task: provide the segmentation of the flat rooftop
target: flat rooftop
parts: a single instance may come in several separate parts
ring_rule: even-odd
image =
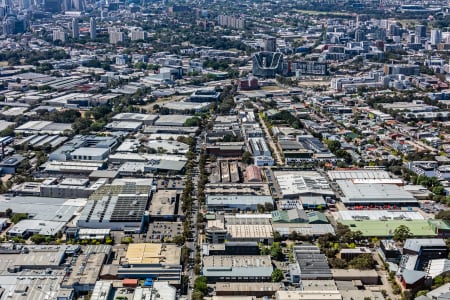
[[[174,215],[176,210],[177,190],[159,190],[153,195],[150,207],[150,215],[155,216],[161,216]]]
[[[181,248],[177,247],[176,245],[172,245],[155,243],[141,243],[137,244],[130,244],[126,253],[125,258],[130,265],[149,264],[173,264],[175,265],[180,263]]]
[[[226,255],[212,255],[203,257],[203,265],[206,267],[250,267],[271,266],[271,261],[270,256],[264,256],[248,255],[244,256],[240,255],[232,255],[234,256]]]
[[[320,173],[313,171],[276,171],[274,175],[280,187],[283,197],[293,197],[304,194],[308,194],[312,195],[316,194],[327,195],[334,195],[334,193],[331,189],[327,181]]]
[[[376,220],[365,220],[361,221],[347,220],[343,220],[341,223],[349,226],[352,231],[361,231],[363,235],[369,237],[373,236],[380,237],[392,237],[395,229],[401,225],[404,225],[408,227],[413,235],[416,236],[433,237],[437,235],[433,228],[427,220],[416,220],[412,221],[402,220],[390,220],[386,221]]]
[[[328,171],[327,173],[328,177],[333,181],[339,180],[356,179],[387,179],[391,178],[388,172],[383,170],[373,170],[363,169],[360,169],[356,170],[348,170]]]
[[[408,220],[406,219],[415,220],[425,220],[422,214],[416,211],[387,210],[342,210],[338,212],[340,220],[344,220],[348,221],[353,220],[384,220],[382,219],[389,220]]]
[[[85,253],[77,258],[73,271],[70,275],[67,281],[66,281],[61,285],[68,288],[78,284],[81,285],[89,285],[93,286],[96,283],[102,267],[106,257],[106,253]]]
[[[396,185],[390,184],[355,184],[349,180],[338,180],[336,181],[344,196],[340,198],[344,204],[376,203],[412,203],[417,203],[417,200],[412,195],[412,194],[402,189]]]

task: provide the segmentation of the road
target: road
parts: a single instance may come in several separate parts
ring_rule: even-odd
[[[398,296],[393,294],[392,286],[391,285],[388,279],[388,271],[384,270],[383,266],[384,264],[379,256],[378,252],[376,251],[373,255],[373,256],[379,267],[375,270],[377,271],[379,277],[380,277],[383,289],[386,290],[387,294],[387,298],[389,298],[393,300],[398,300],[399,298]]]
[[[266,125],[265,121],[261,118],[260,117],[260,122],[265,133],[266,137],[266,139],[269,143],[270,147],[274,152],[276,160],[276,164],[280,166],[283,166],[284,164],[282,158],[274,141],[271,135],[270,134],[269,130]]]

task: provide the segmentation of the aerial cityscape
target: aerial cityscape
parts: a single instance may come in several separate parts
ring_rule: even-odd
[[[242,0],[161,0],[0,0],[0,300],[408,300],[450,300],[450,3],[444,1],[348,0]]]

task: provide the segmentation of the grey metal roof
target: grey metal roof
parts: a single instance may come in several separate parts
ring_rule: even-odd
[[[408,239],[405,241],[404,248],[415,252],[419,252],[422,246],[431,247],[446,247],[446,244],[444,239],[436,239],[431,238],[427,239]]]
[[[412,195],[412,194],[406,191],[395,185],[387,184],[355,184],[349,180],[336,180],[337,183],[345,196],[341,198],[343,203],[359,203],[366,202],[375,203],[379,202],[400,203],[416,203],[417,201]]]

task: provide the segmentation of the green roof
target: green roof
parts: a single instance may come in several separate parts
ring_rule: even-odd
[[[352,231],[361,231],[364,237],[365,236],[389,237],[393,235],[394,231],[398,226],[403,225],[407,226],[410,230],[413,236],[422,237],[432,237],[437,235],[431,224],[426,220],[416,220],[412,221],[402,220],[391,220],[387,221],[375,220],[364,220],[362,221],[348,220],[345,221],[341,221],[341,223],[349,226]]]
[[[309,219],[309,223],[319,223],[317,222],[324,223],[328,223],[328,219],[326,217],[323,213],[314,211],[315,212],[311,212],[307,213],[308,219]]]
[[[429,220],[429,222],[434,228],[437,228],[441,230],[450,230],[450,223],[444,220],[438,219],[433,219]]]
[[[289,222],[289,219],[287,211],[281,210],[277,210],[272,212],[272,221],[275,222],[281,222],[285,223]]]

